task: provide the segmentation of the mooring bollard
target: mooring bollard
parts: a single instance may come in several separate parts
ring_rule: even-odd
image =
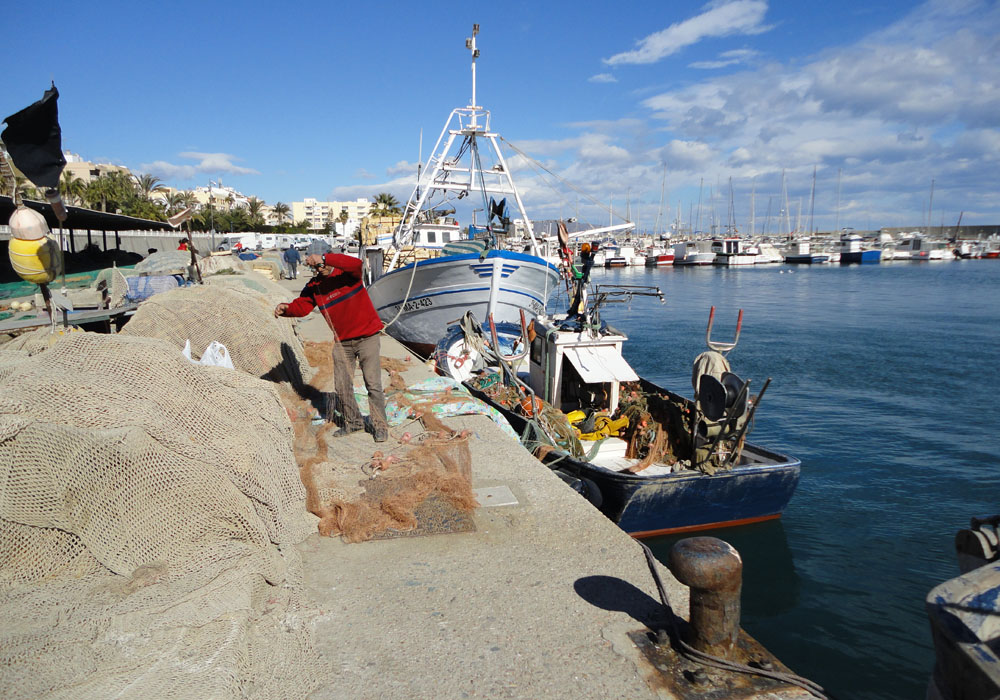
[[[677,542],[671,550],[668,559],[668,567],[680,582],[690,587],[690,637],[688,641],[695,649],[727,658],[738,640],[741,607],[740,600],[742,577],[742,561],[737,550],[724,541],[711,537],[692,537]]]

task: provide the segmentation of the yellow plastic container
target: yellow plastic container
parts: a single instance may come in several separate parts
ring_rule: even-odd
[[[9,242],[9,259],[14,270],[23,280],[37,284],[46,284],[51,282],[60,274],[62,267],[62,254],[57,242],[49,236],[34,240],[26,240],[12,237]]]

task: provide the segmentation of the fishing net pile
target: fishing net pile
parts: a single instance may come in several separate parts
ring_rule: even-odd
[[[413,430],[378,446],[369,440],[331,439],[337,424],[316,419],[317,396],[330,396],[325,390],[332,384],[334,362],[346,361],[335,342],[306,344],[306,354],[317,370],[305,392],[282,386],[282,396],[292,421],[295,434],[295,453],[306,490],[308,510],[319,517],[319,533],[328,536],[339,535],[349,542],[357,542],[395,533],[413,531],[419,527],[418,509],[427,517],[443,520],[456,513],[470,513],[477,505],[471,486],[471,457],[468,432],[453,432],[437,418],[430,406],[439,402],[430,397],[424,406],[415,406]],[[389,370],[392,377],[387,394],[391,396],[406,390],[398,376],[398,361],[383,357],[383,367]],[[449,392],[442,391],[439,400],[450,401]]]
[[[168,274],[179,271],[184,271],[191,263],[191,255],[189,251],[171,250],[152,253],[137,263],[132,269],[135,274],[143,273],[148,274]],[[196,253],[195,258],[200,258]]]
[[[237,256],[233,255],[212,255],[201,259],[198,262],[199,270],[203,278],[221,273],[238,273],[248,271],[250,268],[248,264]]]
[[[234,274],[223,274],[205,275],[204,282],[208,286],[231,288],[255,291],[265,297],[265,305],[270,305],[268,311],[272,311],[277,304],[288,301],[296,295],[269,278],[257,272],[247,271]]]
[[[269,290],[265,293],[239,282],[223,283],[211,278],[212,284],[180,288],[151,297],[140,306],[133,317],[121,331],[124,335],[161,338],[181,349],[190,340],[192,355],[200,356],[214,340],[226,346],[236,369],[261,378],[298,385],[311,373],[291,320],[274,318],[273,311],[277,301],[288,300],[289,294]]]
[[[76,332],[53,336],[41,330],[0,346],[0,620],[0,696],[7,698],[214,697],[305,698],[316,685],[320,670],[300,603],[301,567],[292,545],[316,530],[316,519],[305,513],[305,493],[291,447],[292,429],[275,385],[238,371],[197,365],[182,357],[177,344],[156,338]]]

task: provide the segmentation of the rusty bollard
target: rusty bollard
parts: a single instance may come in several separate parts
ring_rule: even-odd
[[[737,550],[724,541],[711,537],[694,537],[679,541],[671,549],[668,560],[669,569],[680,582],[690,587],[690,636],[687,642],[698,650],[725,658],[729,656],[738,639],[741,605],[742,561]]]

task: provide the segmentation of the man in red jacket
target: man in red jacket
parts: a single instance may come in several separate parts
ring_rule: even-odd
[[[364,420],[353,394],[353,379],[356,358],[360,364],[369,399],[371,426],[375,442],[384,442],[388,436],[388,426],[385,411],[385,399],[381,384],[380,333],[383,325],[362,282],[362,261],[352,256],[329,253],[323,255],[311,254],[303,261],[317,272],[293,302],[279,304],[274,311],[275,316],[298,317],[306,316],[317,306],[334,333],[335,345],[343,348],[344,359],[334,354],[334,381],[337,406],[343,417],[343,427],[333,435],[340,437],[364,428]]]

